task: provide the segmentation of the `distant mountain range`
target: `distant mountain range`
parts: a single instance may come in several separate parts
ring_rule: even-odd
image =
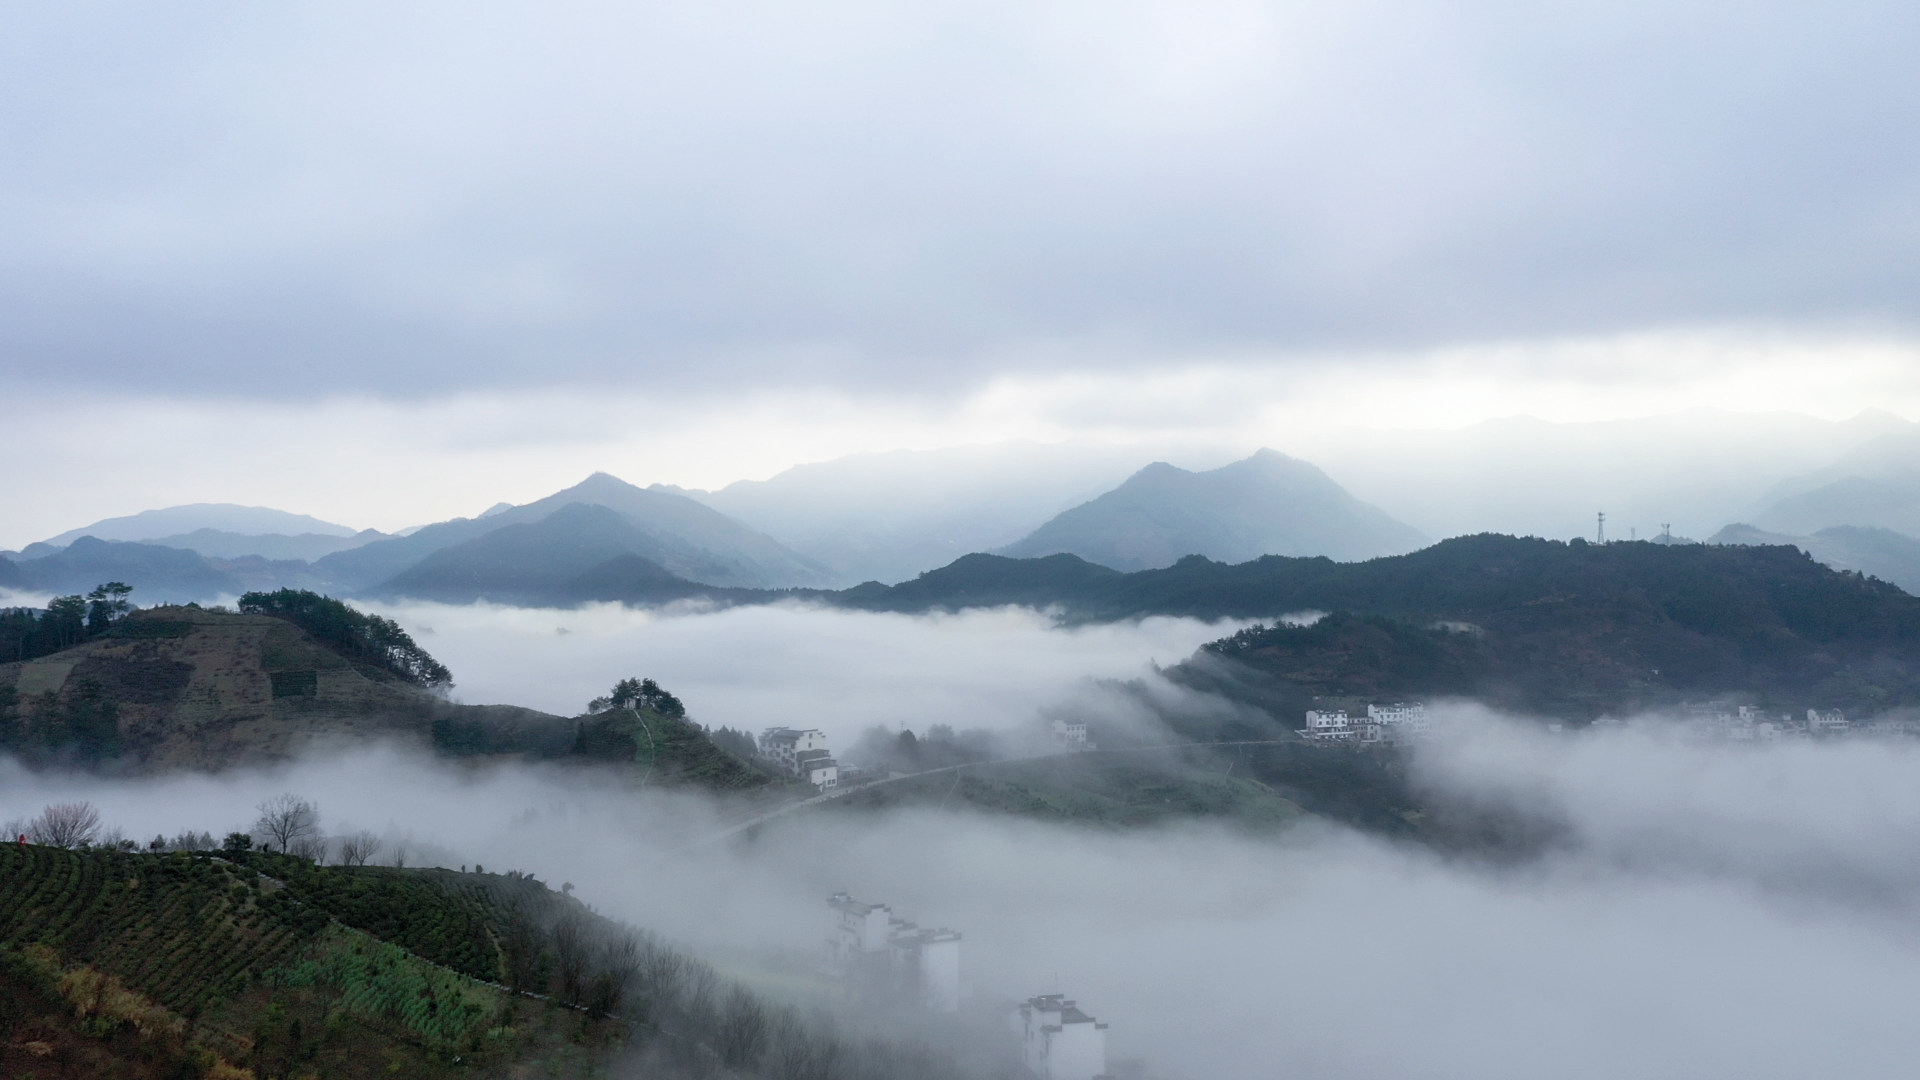
[[[1822,529],[1809,536],[1795,536],[1769,532],[1744,524],[1726,526],[1708,540],[1710,544],[1765,545],[1785,545],[1799,548],[1818,561],[1836,569],[1856,571],[1892,583],[1910,593],[1920,595],[1920,539],[1884,528],[1838,526]]]
[[[600,598],[655,604],[698,594],[743,603],[757,590],[845,588],[866,581],[913,585],[916,575],[981,550],[1022,557],[1068,552],[1112,570],[1167,568],[1191,554],[1234,565],[1265,555],[1316,556],[1350,561],[1411,551],[1427,542],[1418,530],[1355,492],[1381,491],[1384,476],[1416,510],[1451,491],[1471,495],[1447,513],[1498,517],[1527,499],[1607,509],[1609,534],[1634,534],[1632,505],[1651,514],[1668,500],[1688,508],[1676,526],[1741,499],[1760,542],[1792,541],[1834,563],[1911,584],[1896,544],[1884,537],[1828,535],[1835,528],[1883,529],[1920,537],[1920,428],[1881,413],[1842,422],[1701,412],[1595,425],[1559,425],[1520,418],[1421,437],[1358,433],[1353,443],[1327,447],[1343,465],[1337,481],[1315,465],[1269,450],[1217,467],[1138,466],[1140,449],[1018,443],[846,457],[711,491],[635,486],[603,474],[526,505],[496,504],[483,513],[389,535],[260,507],[201,503],[106,520],[0,556],[0,589],[71,592],[114,578],[135,585],[140,603],[201,600],[284,584],[342,595],[565,604]],[[1621,509],[1599,498],[1654,482],[1668,464],[1703,447],[1726,451]],[[1637,534],[1651,539],[1668,518],[1655,515]],[[1767,475],[1793,461],[1800,470],[1782,482]]]
[[[1741,518],[1762,530],[1794,536],[1807,536],[1835,526],[1882,528],[1920,539],[1920,431],[1908,429],[1886,433],[1856,446],[1829,466],[1778,483]]]
[[[1785,494],[1782,485],[1832,466],[1880,442],[1920,439],[1920,427],[1891,413],[1870,410],[1839,422],[1796,414],[1696,409],[1666,415],[1591,422],[1557,422],[1522,416],[1493,419],[1459,428],[1382,430],[1357,425],[1348,436],[1315,445],[1311,458],[1357,497],[1436,537],[1489,532],[1562,538],[1594,535],[1595,513],[1605,510],[1610,538],[1652,537],[1668,522],[1676,534],[1703,536],[1735,520],[1801,536],[1831,525],[1890,525],[1885,521],[1843,517],[1805,524],[1763,521],[1759,511]],[[1861,473],[1857,466],[1826,476],[1827,481]]]
[[[150,603],[212,598],[241,592],[239,579],[223,571],[195,552],[161,545],[106,540],[83,536],[63,548],[51,549],[40,557],[16,561],[0,559],[0,587],[61,594],[83,593],[106,581],[137,583],[140,603]]]
[[[483,599],[514,603],[572,603],[606,589],[608,580],[633,581],[633,559],[645,561],[657,579],[681,582],[680,590],[822,586],[831,582],[829,571],[767,537],[686,496],[638,488],[605,474],[596,474],[573,487],[524,506],[496,506],[480,517],[436,523],[397,537],[375,532],[248,536],[205,528],[137,543],[82,536],[63,546],[36,543],[13,558],[0,558],[0,588],[60,593],[83,592],[109,579],[133,583],[140,604],[211,600],[249,590],[291,586],[354,596],[412,597],[460,602]],[[191,514],[159,514],[109,530],[136,534],[209,518],[198,508]],[[251,513],[243,523],[262,528],[285,522],[275,511]],[[314,559],[274,557],[298,550],[324,550]],[[188,550],[186,540],[206,550]]]
[[[1268,555],[1325,556],[1346,562],[1408,552],[1428,544],[1428,538],[1375,507],[1360,502],[1313,465],[1264,448],[1247,459],[1208,472],[1190,472],[1162,462],[1145,467],[1115,489],[1058,515],[1000,553],[1021,559],[1068,552],[1104,566],[1127,571],[1168,567],[1189,554],[1235,564]]]
[[[408,589],[428,589],[441,596],[497,588],[484,575],[500,575],[497,590],[523,592],[531,582],[558,583],[618,554],[632,553],[656,562],[671,573],[711,586],[763,588],[827,584],[830,575],[824,568],[767,537],[687,497],[663,491],[642,489],[601,472],[581,483],[532,503],[503,510],[496,508],[483,517],[431,524],[405,537],[384,540],[322,558],[314,564],[316,572],[352,594],[421,595]],[[536,526],[564,509],[569,515],[547,528],[520,531],[483,543],[476,542],[510,526]],[[605,509],[607,514],[574,513],[575,504]],[[580,537],[565,536],[569,525],[589,530]]]
[[[793,467],[765,481],[740,481],[713,492],[657,485],[652,489],[683,494],[770,535],[830,570],[837,585],[871,581],[898,582],[972,552],[992,550],[1016,541],[1060,511],[1109,490],[1139,468],[1146,452],[1133,448],[1013,442],[932,450],[861,454]]]
[[[199,503],[145,511],[132,515],[105,519],[84,527],[67,531],[43,542],[54,547],[64,547],[83,536],[112,541],[148,541],[204,530],[233,535],[312,535],[345,538],[354,536],[357,530],[309,516],[270,508],[218,503]]]

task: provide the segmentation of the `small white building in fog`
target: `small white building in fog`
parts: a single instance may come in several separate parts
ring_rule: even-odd
[[[1849,729],[1850,725],[1842,710],[1827,710],[1807,709],[1806,718],[1808,732],[1813,735],[1846,733]]]
[[[1021,1040],[1023,1065],[1039,1080],[1099,1080],[1107,1075],[1105,1036],[1108,1025],[1081,1011],[1074,1002],[1057,993],[1033,997],[1018,1005],[1012,1017],[1012,1027]]]
[[[1085,721],[1054,718],[1051,722],[1051,734],[1056,745],[1069,751],[1085,750],[1091,748],[1088,738],[1088,727]]]
[[[837,927],[828,942],[828,972],[842,981],[849,991],[877,1000],[911,1000],[932,1011],[948,1013],[958,1011],[963,993],[960,965],[961,933],[945,928],[923,928],[894,916],[888,905],[863,903],[846,893],[836,893],[827,901],[837,914]]]

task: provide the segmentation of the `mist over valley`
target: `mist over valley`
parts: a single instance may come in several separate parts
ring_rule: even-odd
[[[165,7],[109,2],[0,8],[0,411],[10,452],[0,470],[0,1076],[36,1080],[1372,1080],[1902,1078],[1920,1053],[1920,349],[1920,234],[1909,226],[1920,173],[1920,16],[1882,0],[1744,11],[1642,3],[1509,9],[1281,0],[1011,5],[473,4]]]

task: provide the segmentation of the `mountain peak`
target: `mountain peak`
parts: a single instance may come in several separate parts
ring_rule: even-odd
[[[1234,564],[1269,554],[1361,559],[1413,550],[1427,542],[1417,531],[1350,495],[1316,466],[1265,447],[1244,459],[1206,472],[1191,472],[1160,461],[1142,469],[1117,488],[1055,517],[1023,540],[1002,550],[1005,555],[1031,557],[1066,551],[1117,570],[1169,567],[1184,556],[1200,555]]]

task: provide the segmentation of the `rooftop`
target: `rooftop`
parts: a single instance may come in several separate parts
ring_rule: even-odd
[[[836,909],[859,916],[864,916],[876,910],[889,910],[886,905],[870,904],[861,902],[856,900],[846,893],[836,893],[829,897],[828,903]]]

